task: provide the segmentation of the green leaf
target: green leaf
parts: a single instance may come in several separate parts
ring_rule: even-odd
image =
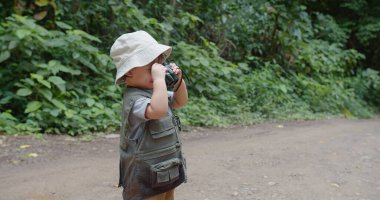
[[[57,117],[59,115],[60,111],[61,110],[55,109],[52,110],[51,109],[49,113],[54,117]]]
[[[201,60],[199,60],[202,65],[206,67],[210,66],[209,65],[209,61],[207,59],[201,58],[199,59]]]
[[[55,99],[52,99],[51,102],[58,108],[62,110],[66,110],[66,106],[61,102]]]
[[[32,92],[29,88],[19,88],[21,89],[17,90],[16,94],[19,96],[27,96],[33,93]]]
[[[84,44],[84,43],[80,45],[84,50],[86,52],[93,53],[94,52],[98,52],[99,50],[95,47],[91,45],[87,44]]]
[[[73,118],[73,117],[75,113],[76,112],[70,109],[69,110],[65,110],[64,113],[65,115],[68,119]]]
[[[104,109],[104,105],[100,103],[95,103],[95,106],[101,109]]]
[[[0,105],[4,105],[10,102],[10,100],[14,97],[10,95],[9,96],[5,96],[5,97],[0,99]]]
[[[36,24],[34,20],[30,19],[27,18],[27,17],[19,15],[13,15],[18,22],[20,22],[25,25],[30,29],[34,29],[36,26]]]
[[[29,49],[24,49],[25,54],[29,55],[27,56],[32,56],[33,53],[34,52]]]
[[[31,31],[23,29],[20,29],[16,30],[16,36],[20,39],[22,39],[31,34]]]
[[[47,46],[52,47],[59,47],[63,48],[67,46],[68,43],[62,38],[53,38],[55,39],[48,40],[44,42]]]
[[[95,100],[91,98],[87,98],[86,101],[87,105],[90,107],[95,104]]]
[[[93,112],[93,116],[95,117],[104,113],[104,110],[103,109],[99,109],[99,108],[94,107],[90,110]]]
[[[89,34],[81,30],[75,30],[71,32],[75,34],[73,35],[78,35],[88,39],[92,41],[95,41],[100,43],[102,41],[96,37]]]
[[[47,81],[40,79],[42,80],[36,80],[45,86],[50,89],[51,88],[51,84]]]
[[[28,78],[20,80],[24,83],[29,84],[27,85],[34,86],[35,84],[35,83],[32,79]]]
[[[285,85],[279,85],[281,91],[285,93],[287,92],[287,89]]]
[[[40,83],[50,89],[51,88],[51,84],[47,81],[42,78],[44,77],[38,74],[31,73],[31,77],[35,79]]]
[[[78,59],[80,56],[81,55],[77,52],[73,52],[72,55],[73,60],[74,59]]]
[[[38,101],[33,101],[29,103],[28,103],[26,108],[24,112],[27,113],[33,112],[38,110],[42,105],[42,103]]]
[[[66,87],[65,85],[66,83],[61,77],[57,76],[51,76],[47,79],[51,82],[57,86],[62,92],[66,91]]]
[[[39,75],[40,74],[31,73],[30,76],[31,74],[31,78],[38,80],[39,79],[43,79],[43,76]]]
[[[14,49],[18,44],[18,41],[13,40],[12,42],[11,40],[8,46],[8,50]]]
[[[97,54],[97,59],[100,61],[101,65],[106,66],[108,62],[111,62],[110,57],[107,55],[101,54]]]
[[[199,62],[198,61],[193,59],[193,60],[190,61],[191,65],[194,66],[198,66],[199,64]]]
[[[2,53],[1,51],[0,58],[0,63],[6,60],[10,57],[10,52],[8,51],[3,51]]]
[[[239,64],[238,62],[238,66],[243,70],[249,70],[248,65],[249,64],[245,63],[240,62]]]
[[[95,72],[99,73],[98,72],[98,71],[95,66],[95,65],[92,64],[92,63],[81,57],[80,56],[79,60],[82,64],[86,66]]]
[[[71,73],[69,74],[75,75],[79,75],[81,72],[78,70],[74,70],[61,64],[61,62],[57,60],[51,60],[47,63],[49,64],[38,64],[37,66],[41,68],[47,69],[53,73],[54,75],[61,71],[62,72]]]
[[[53,95],[51,91],[47,89],[43,88],[45,89],[40,89],[39,92],[40,93],[48,100],[51,100]]]
[[[0,113],[0,119],[7,119],[8,120],[17,121],[17,118],[16,118],[9,113],[5,112],[1,112],[3,113]]]
[[[60,28],[69,30],[73,28],[69,25],[63,22],[57,21],[55,22],[58,27]]]
[[[36,0],[35,3],[37,5],[40,7],[47,6],[49,4],[49,0]]]
[[[196,86],[195,84],[195,89],[200,92],[202,92],[204,89],[202,86],[197,84]]]

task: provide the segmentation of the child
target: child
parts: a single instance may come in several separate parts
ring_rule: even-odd
[[[173,115],[172,109],[179,108],[186,104],[188,98],[186,85],[182,77],[182,71],[172,62],[170,66],[180,79],[174,86],[174,92],[168,91],[165,82],[165,68],[162,64],[171,53],[172,48],[158,43],[154,38],[144,31],[138,31],[120,36],[112,45],[110,53],[117,68],[116,84],[126,83],[123,99],[122,122],[120,140],[120,170],[119,187],[123,186],[123,200],[139,200],[143,199],[156,200],[173,200],[174,188],[184,182],[186,178],[186,167],[185,160],[182,154],[180,136],[179,138],[180,125],[179,118]]]

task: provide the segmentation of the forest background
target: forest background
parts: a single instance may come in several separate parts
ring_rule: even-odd
[[[115,67],[109,56],[109,50],[114,40],[122,34],[138,30],[145,30],[158,40],[173,47],[173,52],[170,59],[181,67],[186,75],[190,99],[186,107],[177,111],[183,124],[194,126],[221,126],[249,124],[267,120],[291,120],[324,118],[332,116],[366,118],[373,116],[380,108],[380,2],[376,0],[343,0],[339,1],[317,0],[196,0],[192,1],[174,0],[106,0],[92,1],[70,0],[15,0],[0,1],[0,132],[9,134],[30,133],[60,133],[74,135],[96,132],[115,131],[120,127],[121,97],[123,88],[114,84]]]

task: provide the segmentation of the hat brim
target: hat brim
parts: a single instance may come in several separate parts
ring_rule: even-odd
[[[148,64],[158,57],[158,56],[162,54],[164,55],[163,60],[164,61],[170,56],[172,49],[170,46],[159,44],[153,44],[148,47],[147,47],[143,50],[139,51],[138,54],[136,54],[127,59],[117,70],[115,81],[115,84],[120,84],[124,83],[122,79],[121,79],[127,72],[136,67],[140,67],[144,66]]]

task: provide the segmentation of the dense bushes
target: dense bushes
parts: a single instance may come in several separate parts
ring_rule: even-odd
[[[15,15],[7,18],[0,31],[2,67],[0,68],[1,80],[1,102],[2,114],[0,120],[3,129],[8,132],[33,132],[37,131],[74,134],[89,131],[104,130],[118,117],[115,108],[119,107],[117,89],[112,83],[113,78],[111,74],[112,67],[109,56],[102,53],[90,43],[94,42],[100,42],[100,40],[80,30],[73,29],[62,22],[55,22],[64,29],[60,31],[50,31],[36,24],[34,20],[21,16]]]
[[[24,10],[16,12],[9,3],[0,3],[1,13],[0,42],[0,132],[15,133],[34,132],[79,134],[88,132],[114,130],[120,126],[121,87],[113,85],[114,66],[107,54],[114,39],[124,32],[145,29],[161,42],[172,45],[174,50],[170,59],[180,65],[187,77],[190,100],[188,105],[177,112],[186,125],[224,126],[231,124],[247,124],[270,119],[280,120],[305,119],[334,115],[349,117],[369,117],[380,104],[380,77],[378,72],[363,65],[367,55],[352,49],[347,49],[346,44],[350,37],[345,27],[338,24],[332,16],[322,13],[322,8],[313,8],[314,4],[303,5],[298,2],[266,0],[254,1],[200,1],[189,3],[182,1],[134,1],[126,0],[100,1],[88,3],[72,0],[58,1],[29,1],[33,4],[18,4]]]

